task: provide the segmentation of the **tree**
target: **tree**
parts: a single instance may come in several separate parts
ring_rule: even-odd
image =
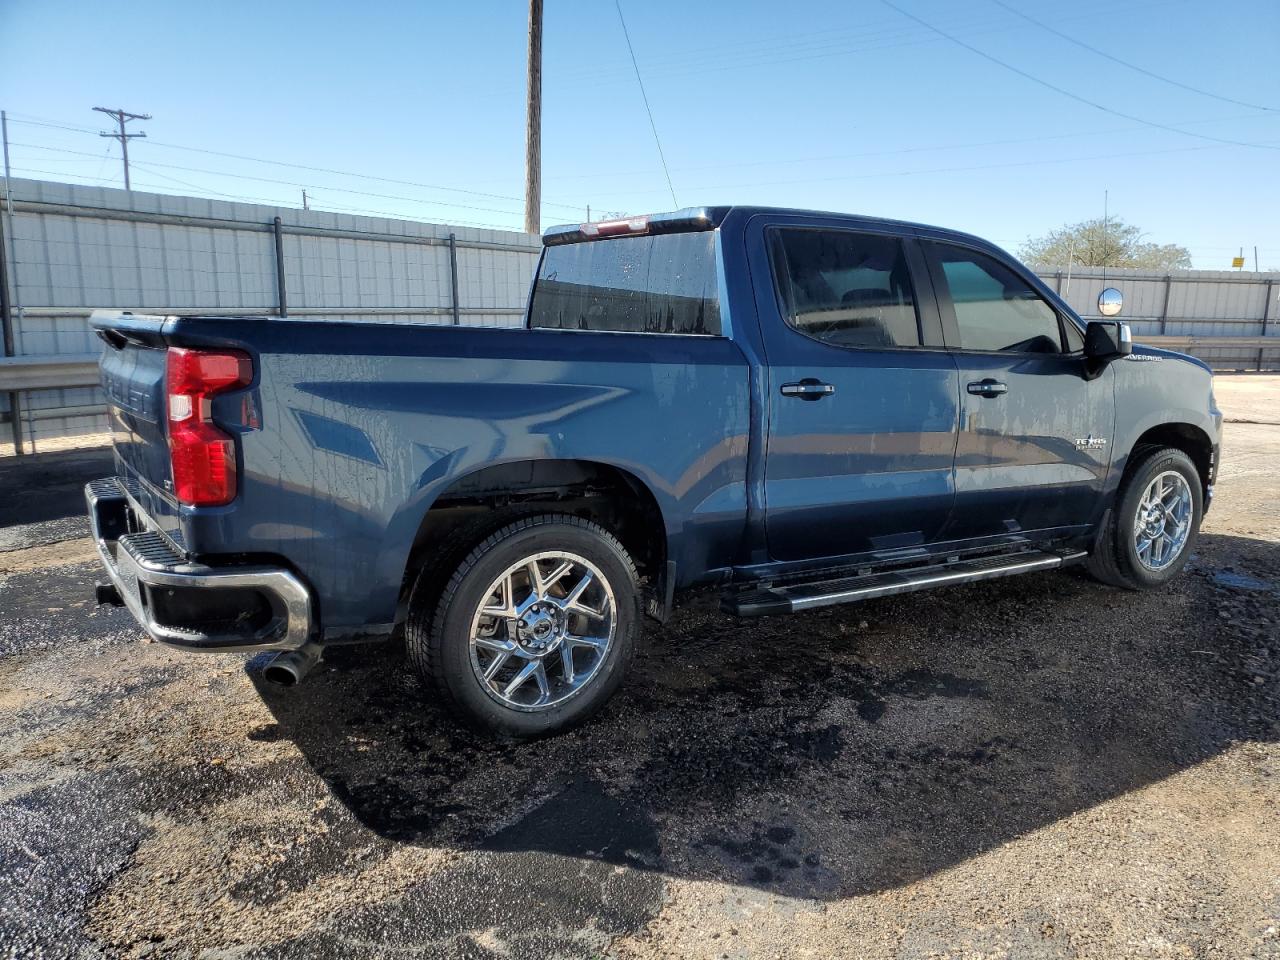
[[[1187,269],[1192,265],[1190,252],[1182,245],[1145,243],[1141,229],[1114,218],[1107,221],[1099,218],[1065,226],[1041,237],[1028,239],[1019,249],[1019,257],[1031,266],[1041,269],[1063,269],[1070,263],[1082,266],[1099,266],[1158,270]]]

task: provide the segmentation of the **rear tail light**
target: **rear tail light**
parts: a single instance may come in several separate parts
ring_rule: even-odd
[[[237,489],[237,461],[234,439],[212,423],[211,399],[218,394],[246,386],[252,381],[252,361],[248,355],[237,351],[213,351],[170,347],[167,355],[166,384],[169,442],[175,495],[179,501],[194,506],[214,506],[227,504],[235,498]]]

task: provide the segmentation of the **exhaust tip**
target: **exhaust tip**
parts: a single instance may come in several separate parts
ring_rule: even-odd
[[[287,688],[295,686],[301,680],[294,671],[284,666],[279,665],[274,662],[266,667],[264,674],[266,680],[278,686]]]
[[[315,643],[308,643],[299,649],[278,654],[268,663],[264,670],[264,678],[269,682],[283,688],[291,688],[302,682],[310,672],[320,661],[322,654],[320,646]]]

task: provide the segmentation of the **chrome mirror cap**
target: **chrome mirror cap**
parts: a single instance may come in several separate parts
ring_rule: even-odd
[[[1105,317],[1115,317],[1121,313],[1123,306],[1123,295],[1119,290],[1113,287],[1108,287],[1099,294],[1097,305],[1098,313]]]

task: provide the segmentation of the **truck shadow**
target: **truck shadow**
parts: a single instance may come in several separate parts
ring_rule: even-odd
[[[258,660],[249,669],[279,728],[360,822],[391,842],[524,857],[456,878],[459,899],[543,870],[551,857],[568,858],[580,883],[600,885],[621,874],[642,886],[610,902],[650,901],[662,875],[725,881],[789,896],[829,899],[876,891],[912,882],[1079,811],[1176,774],[1244,740],[1276,739],[1280,545],[1243,538],[1205,536],[1188,572],[1164,590],[1138,595],[1100,587],[1079,573],[1035,575],[785,618],[737,622],[719,615],[713,595],[696,596],[662,629],[652,629],[623,692],[596,719],[569,735],[530,744],[501,744],[460,728],[418,683],[393,647],[336,654],[303,687],[283,692],[263,683]]]

